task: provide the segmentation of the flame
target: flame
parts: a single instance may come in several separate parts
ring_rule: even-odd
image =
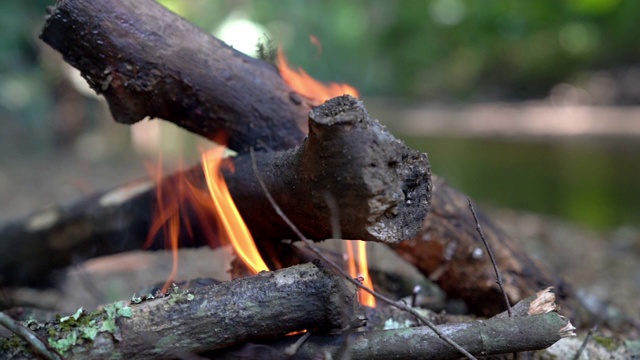
[[[144,247],[147,248],[151,246],[157,234],[163,230],[165,242],[165,247],[172,251],[172,267],[171,272],[162,288],[164,294],[176,279],[178,268],[178,249],[181,225],[190,238],[194,237],[191,221],[196,220],[201,224],[200,228],[204,236],[213,248],[219,244],[215,227],[215,213],[208,192],[197,187],[192,179],[187,178],[186,172],[179,172],[179,176],[161,182],[162,177],[161,164],[163,159],[159,156],[157,167],[146,164],[148,171],[157,183],[156,194],[157,203],[153,219]]]
[[[313,78],[301,68],[293,69],[288,63],[281,49],[278,49],[276,62],[280,73],[285,83],[295,91],[309,99],[314,106],[320,104],[329,99],[346,94],[356,97],[360,97],[358,91],[353,87],[349,85],[330,82],[325,84]]]
[[[344,240],[344,247],[346,248],[348,272],[350,276],[357,279],[365,286],[373,290],[373,284],[368,271],[368,262],[366,250],[366,242],[359,240]],[[358,295],[359,302],[363,305],[374,308],[376,307],[376,299],[369,293],[365,291],[359,290]]]
[[[202,154],[202,164],[206,179],[207,184],[220,224],[222,225],[220,230],[224,232],[225,237],[229,240],[236,252],[253,273],[269,270],[261,256],[246,225],[242,219],[229,193],[228,188],[220,170],[222,155],[225,149],[223,146],[218,146]]]

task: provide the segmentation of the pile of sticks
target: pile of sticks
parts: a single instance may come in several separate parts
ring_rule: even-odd
[[[350,96],[339,96],[317,107],[286,85],[274,65],[243,55],[150,0],[63,0],[50,9],[40,38],[62,54],[66,62],[79,69],[92,88],[107,99],[114,120],[130,124],[148,117],[164,119],[214,141],[223,132],[228,146],[239,154],[233,160],[235,172],[223,172],[230,192],[268,265],[282,270],[200,289],[177,298],[169,296],[132,305],[130,316],[117,316],[118,332],[108,332],[64,350],[67,357],[141,354],[139,358],[198,353],[278,338],[292,331],[307,330],[314,332],[297,354],[303,359],[321,351],[334,356],[349,348],[355,358],[426,356],[420,351],[435,351],[444,358],[454,358],[461,354],[429,327],[352,333],[360,325],[351,287],[321,264],[292,266],[302,261],[287,239],[298,239],[296,231],[286,222],[266,196],[267,191],[307,240],[334,239],[338,228],[341,238],[383,242],[439,285],[451,297],[463,299],[474,314],[492,316],[505,309],[504,300],[467,203],[468,197],[431,173],[427,155],[406,147],[368,114],[362,102]],[[70,265],[73,259],[107,255],[144,246],[157,202],[157,188],[171,188],[182,177],[199,187],[207,187],[200,164],[180,173],[167,176],[158,183],[138,181],[89,197],[75,204],[48,209],[0,227],[0,278],[4,286],[50,286],[54,272]],[[462,326],[446,325],[442,330],[471,353],[482,354],[530,350],[546,347],[571,332],[569,321],[552,311],[530,317],[531,294],[548,286],[555,286],[559,302],[571,303],[571,290],[478,211],[478,218],[495,250],[496,263],[503,272],[504,291],[512,303],[520,302],[528,315],[505,319],[499,317]],[[295,336],[267,345],[278,354],[297,340]],[[207,245],[196,221],[189,246]],[[499,335],[510,340],[495,346],[480,340]],[[160,248],[164,241],[161,232],[149,248]],[[185,209],[184,216],[196,218],[197,209]],[[63,332],[59,324],[40,327]],[[94,324],[110,320],[102,313]],[[206,318],[220,319],[218,324],[207,323]],[[171,339],[172,348],[158,345]],[[211,307],[210,298],[224,305]],[[409,338],[416,347],[406,346]]]

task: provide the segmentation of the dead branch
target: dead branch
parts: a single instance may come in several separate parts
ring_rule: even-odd
[[[396,251],[434,281],[451,297],[464,299],[473,313],[489,316],[505,310],[504,297],[495,280],[495,273],[477,231],[474,219],[468,208],[467,195],[451,187],[441,178],[433,176],[432,206],[420,234],[409,240],[392,246]],[[520,246],[493,223],[481,209],[476,208],[478,219],[482,223],[485,236],[494,246],[496,262],[502,273],[505,290],[511,302],[515,303],[532,291],[552,286],[556,289],[559,302],[564,303],[572,294],[570,287],[538,261],[528,256]],[[579,305],[571,302],[571,306],[565,306],[568,312],[575,311]]]
[[[66,62],[79,69],[92,88],[107,99],[113,117],[118,122],[131,124],[150,116],[164,119],[211,139],[223,132],[227,134],[229,147],[239,152],[247,152],[250,147],[266,150],[281,150],[297,146],[304,137],[307,113],[311,108],[283,82],[277,70],[273,65],[244,55],[151,0],[60,0],[50,10],[40,38],[62,54]]]
[[[447,335],[437,329],[433,323],[427,318],[414,309],[399,301],[394,301],[374,291],[357,280],[352,278],[342,267],[337,265],[314,246],[312,242],[308,239],[304,235],[290,218],[284,213],[274,197],[271,194],[266,184],[263,180],[256,161],[255,155],[251,151],[252,166],[256,177],[262,190],[268,199],[269,202],[278,215],[291,229],[296,234],[297,238],[301,241],[313,252],[326,263],[330,265],[336,272],[342,275],[345,279],[364,291],[369,293],[379,300],[389,305],[411,314],[417,318],[431,330],[438,338],[446,343],[453,348],[459,353],[471,360],[476,360],[469,352],[454,341]]]
[[[64,55],[66,60],[78,68],[97,91],[104,94],[116,119],[122,122],[129,122],[148,116],[160,116],[207,137],[215,136],[215,130],[228,128],[230,145],[237,150],[245,151],[253,146],[259,149],[285,149],[298,144],[306,130],[303,126],[307,108],[294,93],[283,84],[272,67],[232,52],[213,37],[195,30],[182,19],[149,1],[120,0],[97,2],[82,0],[60,1],[52,11],[41,37]],[[435,190],[431,213],[427,218],[424,231],[410,242],[397,246],[396,250],[434,279],[452,296],[463,298],[474,312],[488,314],[500,311],[499,291],[491,277],[490,267],[474,233],[474,223],[463,204],[466,196],[440,181]],[[555,285],[561,297],[572,292],[542,265],[526,255],[516,243],[502,232],[478,209],[480,218],[486,229],[488,241],[501,244],[496,255],[498,264],[505,274],[506,292],[514,303],[533,289]],[[206,104],[216,104],[221,100],[223,104],[213,111]],[[225,97],[227,93],[242,101],[231,101]],[[276,113],[261,119],[254,114]],[[243,74],[250,74],[248,83]]]
[[[513,305],[513,317],[509,317],[505,312],[486,320],[472,320],[467,318],[458,323],[437,326],[437,330],[446,334],[472,354],[480,356],[544,349],[564,338],[575,336],[574,329],[568,319],[556,313],[555,295],[548,288]],[[401,329],[364,331],[350,334],[346,336],[324,336],[312,334],[298,350],[292,359],[314,359],[319,354],[324,354],[337,359],[347,354],[351,359],[397,359],[410,358],[433,359],[458,359],[460,355],[457,350],[443,342],[435,332],[427,327],[410,327]],[[283,359],[283,349],[296,342],[298,337],[292,337],[273,342],[256,344],[249,343],[228,351],[215,353],[216,357],[223,359],[236,359],[242,357],[261,359]],[[401,324],[407,319],[397,316],[392,312],[382,311]],[[348,350],[343,344],[349,343]],[[373,313],[379,309],[370,309]]]
[[[344,96],[329,101],[311,112],[309,120],[310,134],[299,147],[286,151],[256,153],[256,161],[268,188],[281,206],[308,238],[319,240],[332,237],[331,212],[323,196],[328,193],[335,197],[341,210],[339,223],[345,238],[394,243],[414,236],[420,229],[429,207],[430,189],[430,170],[427,155],[411,150],[391,135],[375,120],[370,119],[361,102],[349,96]],[[92,197],[74,206],[48,210],[0,229],[0,270],[6,284],[31,284],[46,281],[51,270],[69,265],[73,257],[104,255],[118,251],[141,248],[151,225],[156,199],[149,183],[142,182]],[[295,234],[276,214],[257,183],[248,154],[233,159],[234,171],[225,171],[224,175],[233,199],[259,246],[263,249],[282,239],[295,238]],[[161,186],[171,191],[177,190],[181,175],[198,188],[207,189],[202,169],[197,167],[181,174],[166,178]],[[206,231],[193,225],[192,229],[197,235],[190,245],[203,245]],[[198,203],[194,203],[188,208],[184,208],[185,216],[196,220]],[[266,259],[278,257],[277,251],[268,248]]]
[[[273,272],[266,272],[253,276],[209,286],[204,286],[188,291],[176,289],[170,295],[126,307],[119,303],[109,305],[103,310],[88,314],[80,312],[66,319],[43,325],[35,331],[52,342],[66,359],[108,359],[116,357],[130,359],[146,359],[171,356],[180,357],[190,354],[223,348],[251,341],[281,337],[290,332],[307,329],[322,333],[327,331],[347,328],[354,318],[354,292],[345,286],[343,280],[332,272],[310,263]],[[0,346],[0,357],[17,359],[31,358],[33,354],[22,352],[25,348]]]
[[[460,353],[442,340],[427,326],[401,329],[352,333],[347,340],[344,336],[311,336],[298,350],[295,356],[289,359],[316,359],[318,354],[330,354],[332,358],[340,358],[345,351],[344,342],[349,342],[348,353],[351,359],[404,359],[409,358],[432,359],[460,359]],[[443,325],[437,326],[438,330],[449,335],[451,339],[472,354],[480,356],[543,349],[550,346],[562,338],[561,331],[568,323],[567,319],[554,312],[537,316],[482,320],[469,323]],[[272,353],[262,350],[266,357],[254,353],[256,359],[278,359],[274,355],[295,342],[298,337],[292,337],[264,346],[272,349]],[[246,356],[247,352],[241,349],[229,353],[223,358],[230,359]]]

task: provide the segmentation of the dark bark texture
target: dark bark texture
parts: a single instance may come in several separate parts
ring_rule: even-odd
[[[165,297],[145,301],[137,305],[131,305],[131,314],[127,317],[124,311],[118,310],[110,315],[101,311],[83,315],[77,319],[47,323],[37,330],[38,334],[55,342],[59,339],[78,338],[68,349],[61,351],[65,359],[149,359],[173,357],[184,358],[192,354],[210,350],[220,349],[250,341],[266,340],[281,337],[291,332],[307,329],[322,333],[348,328],[355,319],[355,291],[346,287],[341,276],[310,263],[272,272],[266,272],[253,276],[208,286],[199,287],[189,291],[177,289]],[[4,359],[14,359],[33,358],[32,354],[16,351],[17,347],[0,347],[0,357]],[[109,329],[113,331],[99,330],[93,341],[84,338],[89,328]],[[103,326],[109,319],[117,321],[110,326]]]
[[[310,109],[306,102],[284,83],[275,66],[245,55],[169,11],[153,0],[60,0],[50,11],[40,37],[48,44],[60,52],[68,63],[79,69],[92,88],[107,99],[113,117],[118,122],[130,124],[148,117],[162,118],[211,139],[225,134],[230,148],[245,153],[251,146],[259,150],[281,150],[298,145],[304,137],[306,115]]]
[[[53,8],[42,33],[42,38],[60,52],[68,62],[77,67],[97,91],[104,94],[116,119],[128,123],[146,116],[159,116],[211,139],[220,130],[227,130],[229,146],[243,153],[252,146],[260,149],[290,149],[300,144],[307,130],[304,126],[308,105],[283,83],[272,66],[240,55],[151,1],[113,0],[99,2],[84,0],[63,0]],[[498,300],[497,289],[487,258],[475,232],[475,224],[466,205],[466,195],[442,183],[434,190],[431,211],[426,220],[423,233],[395,249],[437,282],[452,295],[461,297],[479,313],[490,314],[500,310],[502,301]],[[557,285],[561,296],[571,293],[554,274],[528,256],[513,240],[500,231],[478,210],[489,240],[498,254],[498,265],[507,275],[507,292],[513,302],[527,294],[549,285]],[[464,205],[455,199],[465,199]]]

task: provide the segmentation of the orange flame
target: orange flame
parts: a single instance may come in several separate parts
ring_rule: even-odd
[[[164,232],[165,246],[172,251],[172,267],[171,272],[162,288],[163,294],[176,279],[178,268],[178,249],[181,224],[189,237],[194,238],[193,229],[191,224],[192,216],[201,224],[200,229],[213,248],[218,244],[215,229],[212,225],[215,221],[213,208],[208,192],[200,189],[193,185],[191,180],[186,177],[185,172],[180,172],[178,177],[168,179],[164,182],[160,181],[162,177],[161,164],[163,160],[159,156],[158,165],[154,168],[147,164],[148,171],[159,185],[156,189],[157,204],[152,223],[144,247],[147,248],[151,246],[155,237],[161,230]],[[186,214],[187,209],[193,211],[192,215]]]
[[[354,278],[356,278],[361,281],[363,285],[373,290],[373,285],[368,270],[368,262],[366,250],[366,242],[359,240],[347,240],[343,242],[346,249],[348,269],[349,275]],[[363,305],[375,308],[376,304],[376,299],[369,293],[365,291],[359,290],[358,295],[359,302]]]
[[[294,69],[290,67],[281,49],[278,49],[276,62],[280,73],[283,79],[293,90],[309,99],[313,106],[318,105],[331,98],[347,94],[358,97],[359,93],[355,88],[349,85],[330,82],[326,84],[320,82],[313,78],[301,68]]]
[[[236,252],[253,273],[269,270],[261,256],[246,225],[242,219],[232,199],[225,181],[221,173],[220,168],[222,157],[225,147],[218,146],[202,154],[202,164],[208,187],[220,224],[222,225],[220,230],[224,232],[224,236],[229,240]]]

